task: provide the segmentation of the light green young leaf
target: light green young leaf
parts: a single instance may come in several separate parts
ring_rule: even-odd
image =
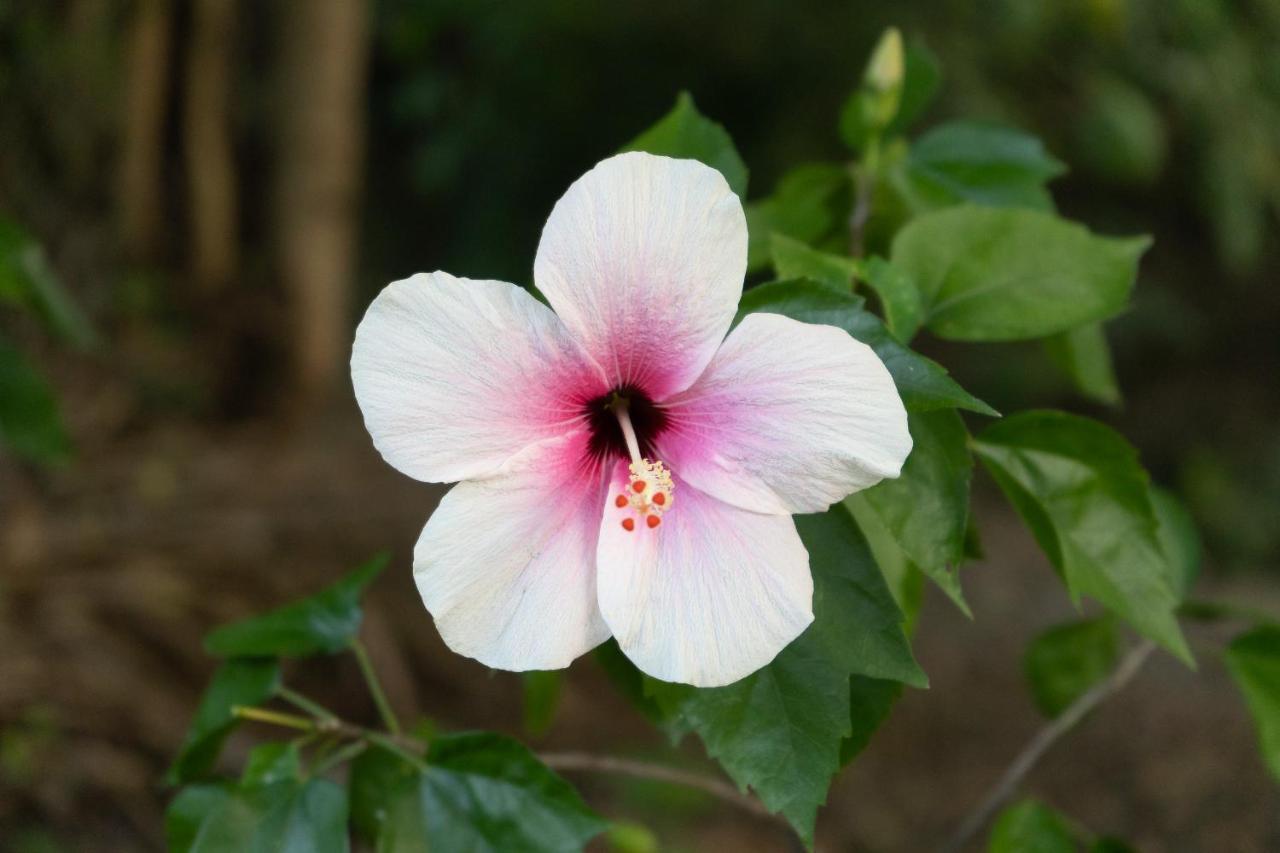
[[[262,615],[216,629],[205,638],[205,648],[211,654],[224,657],[243,656],[272,656],[299,657],[317,654],[333,654],[348,648],[358,634],[362,619],[360,600],[365,588],[381,573],[390,558],[385,554],[379,554],[321,592]]]
[[[848,170],[840,164],[813,163],[799,166],[787,172],[779,182],[772,195],[746,206],[745,210],[749,234],[748,257],[748,273],[760,271],[770,263],[773,233],[780,233],[809,245],[823,247],[832,238],[843,238],[852,202],[852,179]]]
[[[1106,405],[1115,406],[1121,401],[1121,395],[1113,367],[1111,354],[1102,323],[1096,321],[1045,339],[1043,345],[1046,353],[1054,364],[1070,379],[1077,390],[1086,397]]]
[[[873,256],[859,266],[858,278],[868,284],[880,299],[887,327],[897,340],[906,345],[915,336],[923,319],[924,308],[919,290],[912,279],[902,270],[879,256]]]
[[[998,818],[993,829],[987,849],[988,853],[1077,853],[1077,846],[1064,820],[1053,810],[1034,800],[1027,799],[1009,807]]]
[[[647,687],[679,732],[696,732],[710,754],[742,788],[751,787],[770,810],[783,814],[805,840],[811,840],[818,806],[825,801],[830,781],[841,765],[842,743],[852,739],[851,751],[883,715],[884,695],[866,699],[861,691],[856,725],[850,676],[861,676],[924,687],[927,682],[912,656],[902,629],[902,617],[853,519],[839,504],[824,514],[798,516],[795,521],[809,554],[814,578],[814,623],[767,666],[736,683],[721,688],[701,689],[649,680]]]
[[[267,785],[287,781],[301,782],[302,778],[301,756],[297,742],[270,742],[254,747],[250,752],[241,777],[241,787],[247,787]]]
[[[908,558],[940,587],[965,615],[972,616],[960,587],[957,570],[964,557],[964,545],[969,513],[969,488],[973,463],[968,447],[968,434],[956,410],[939,410],[931,412],[914,412],[909,414],[909,427],[913,440],[913,448],[898,478],[885,480],[860,494]]]
[[[227,661],[214,674],[202,698],[178,756],[168,772],[167,781],[171,784],[181,784],[205,774],[216,761],[224,740],[238,722],[233,713],[233,707],[257,705],[269,699],[279,685],[280,671],[277,663],[270,659],[245,658]]]
[[[1226,651],[1226,662],[1231,673],[1245,698],[1256,725],[1262,757],[1274,777],[1280,781],[1280,626],[1269,625],[1257,628],[1234,639]]]
[[[11,221],[0,219],[0,301],[10,302],[29,308],[39,315],[51,331],[76,346],[86,347],[93,343],[95,335],[87,319],[72,299],[49,264],[42,247],[23,229]]]
[[[1092,686],[1107,676],[1115,666],[1119,653],[1119,636],[1114,620],[1106,616],[1053,627],[1035,638],[1029,646],[1024,659],[1024,670],[1037,706],[1047,717],[1055,717]]]
[[[900,134],[906,131],[916,119],[920,117],[936,97],[942,81],[941,66],[936,56],[921,41],[907,41],[904,60],[904,84],[896,116],[886,131],[886,135]]]
[[[347,829],[347,796],[343,788],[325,779],[313,779],[304,783],[294,780],[259,785],[237,786],[228,783],[194,784],[179,793],[166,812],[165,830],[169,853],[348,853],[350,846]]]
[[[780,233],[773,233],[772,238],[772,260],[775,274],[782,279],[807,278],[841,293],[849,293],[852,288],[853,279],[859,270],[858,262],[850,258],[814,249],[800,241]]]
[[[1151,504],[1148,479],[1132,447],[1112,429],[1086,418],[1053,411],[1031,411],[1011,416],[988,427],[977,438],[974,449],[1063,578],[1073,597],[1091,596],[1190,665],[1193,661],[1174,615],[1178,601],[1172,567],[1158,540],[1156,515]]]
[[[530,853],[558,853],[582,849],[588,841],[608,828],[608,823],[588,809],[573,787],[539,762],[529,750],[512,739],[496,734],[477,732],[440,736],[432,742],[424,771],[401,771],[402,779],[386,790],[385,814],[377,821],[377,851],[458,850],[495,851],[518,850]]]
[[[1054,204],[1044,184],[1066,171],[1065,166],[1047,153],[1039,140],[1018,130],[984,122],[956,121],[935,127],[914,142],[897,184],[913,210],[923,212],[966,202],[991,207],[1019,207],[1051,212]]]
[[[925,325],[941,338],[966,341],[1008,341],[1041,338],[1112,316],[1125,307],[1136,276],[1138,260],[1150,243],[1149,237],[1113,238],[1096,236],[1078,224],[1031,210],[986,208],[966,205],[928,213],[909,222],[894,239],[891,259],[918,285],[926,307]]]
[[[700,113],[689,92],[681,92],[669,113],[621,149],[621,151],[640,151],[672,157],[697,160],[720,171],[733,191],[742,199],[747,198],[748,170],[726,129]]]
[[[914,634],[923,600],[923,573],[905,554],[878,514],[865,500],[865,493],[856,493],[845,498],[844,505],[854,518],[866,541],[874,560],[886,582],[895,601],[904,615],[904,631],[909,638]]]
[[[758,311],[778,313],[803,322],[831,325],[844,329],[853,337],[871,347],[886,365],[908,410],[921,411],[949,408],[960,408],[988,415],[997,415],[995,411],[960,387],[940,365],[916,353],[899,343],[878,318],[863,309],[861,298],[848,294],[837,293],[828,287],[803,279],[770,283],[748,290],[740,303],[739,316]]]
[[[70,453],[71,445],[60,418],[56,399],[47,385],[23,356],[0,337],[0,448],[6,448],[20,458],[44,464],[54,464],[64,461]]]

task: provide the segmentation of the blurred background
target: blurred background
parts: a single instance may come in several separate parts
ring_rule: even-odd
[[[1184,496],[1205,533],[1203,595],[1280,611],[1280,8],[1276,0],[907,0],[892,4],[827,0],[612,3],[455,0],[0,0],[0,248],[22,246],[24,262],[70,294],[53,327],[0,301],[0,394],[34,374],[53,391],[63,430],[0,422],[10,445],[0,449],[0,851],[156,850],[162,848],[163,775],[213,665],[199,644],[208,628],[314,590],[380,548],[395,558],[368,605],[366,639],[397,709],[452,728],[494,727],[521,735],[521,680],[447,653],[418,601],[409,572],[412,544],[441,491],[397,475],[379,459],[361,425],[346,371],[352,329],[366,303],[388,281],[430,269],[528,284],[541,223],[568,183],[666,112],[682,88],[731,133],[751,170],[749,197],[765,196],[785,169],[805,161],[843,159],[836,117],[882,27],[895,25],[939,57],[944,85],[923,126],[950,117],[995,119],[1035,133],[1072,170],[1052,186],[1062,212],[1104,233],[1153,233],[1132,311],[1108,327],[1125,402],[1113,409],[1076,399],[1036,347],[920,345],[998,409],[1063,406],[1112,422],[1138,445],[1155,479]],[[838,781],[818,828],[821,850],[922,850],[944,837],[1040,724],[1020,671],[1026,640],[1074,612],[1046,562],[988,481],[978,478],[974,504],[989,556],[964,575],[977,621],[969,622],[930,590],[915,645],[934,688],[908,694],[868,750]],[[1245,710],[1214,652],[1228,628],[1191,626],[1200,673],[1161,658],[1032,773],[1030,789],[1096,831],[1125,836],[1150,852],[1280,850],[1280,794],[1265,773]],[[686,790],[575,775],[593,806],[651,827],[664,850],[786,850],[787,838]],[[556,721],[533,744],[634,755],[707,769],[696,743],[673,751],[584,659],[568,672]],[[373,721],[351,661],[312,661],[291,673],[299,685],[353,718]],[[229,767],[260,732],[243,731],[228,747]]]

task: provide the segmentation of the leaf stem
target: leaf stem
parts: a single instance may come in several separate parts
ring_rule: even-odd
[[[849,220],[850,242],[850,254],[855,259],[863,257],[865,249],[865,229],[871,215],[872,197],[874,190],[876,173],[879,163],[879,138],[873,138],[868,141],[862,162],[854,164],[855,199]]]
[[[389,703],[384,692],[364,646],[358,639],[353,639],[350,648],[355,656],[370,693],[386,728],[394,736],[399,736],[401,732],[400,724]]]
[[[242,719],[266,723],[308,732],[321,730],[314,720],[296,715],[279,712],[259,707],[234,705],[231,710],[233,715]]]
[[[758,817],[777,822],[778,817],[772,813],[757,799],[742,793],[728,783],[721,780],[667,766],[607,756],[575,752],[559,753],[541,753],[537,757],[550,768],[558,770],[607,773],[670,783],[700,790]]]
[[[327,756],[319,756],[310,771],[311,775],[318,776],[339,765],[356,757],[369,747],[369,742],[365,740],[356,740],[349,743],[344,747]]]
[[[1124,687],[1139,671],[1156,647],[1152,641],[1144,640],[1131,649],[1110,674],[1079,697],[1058,716],[1041,729],[1026,745],[979,804],[961,824],[954,834],[940,849],[940,853],[956,853],[981,831],[994,815],[1019,788],[1027,775],[1050,748],[1062,737],[1074,728],[1092,709]]]
[[[279,697],[287,702],[319,719],[330,719],[337,718],[335,714],[317,702],[288,687],[280,686],[276,692]]]

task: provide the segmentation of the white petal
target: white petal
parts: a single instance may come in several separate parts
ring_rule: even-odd
[[[822,511],[851,493],[897,476],[912,447],[905,410],[888,370],[870,348],[836,327],[802,323],[780,315],[756,313],[742,319],[696,384],[667,403],[670,427],[657,441],[660,456],[694,486],[737,506],[765,513],[805,513]]]
[[[742,206],[719,172],[700,163],[633,152],[606,159],[573,184],[556,205],[545,226],[535,261],[535,282],[560,317],[614,385],[634,384],[655,400],[685,388],[700,374],[731,325],[741,293],[747,254],[747,230]]]
[[[790,516],[762,515],[735,508],[678,481],[674,501],[657,529],[640,523],[630,532],[620,526],[621,511],[607,504],[598,549],[600,608],[623,652],[643,671],[659,679],[707,687],[733,683],[767,664],[811,623],[813,587],[807,554]],[[621,464],[615,476],[615,490],[625,485]]]
[[[503,282],[465,280],[439,272],[419,275],[389,285],[375,298],[356,332],[351,364],[354,390],[375,445],[389,463],[406,474],[425,481],[448,482],[492,474],[530,444],[568,432],[580,416],[583,403],[607,390],[599,373],[583,355],[554,314],[520,288]]]
[[[509,473],[456,485],[443,499],[423,531],[414,551],[414,579],[444,641],[452,650],[495,668],[519,671],[562,668],[610,636],[597,605],[595,558],[605,479],[599,465],[584,465],[587,437],[582,432],[535,447],[511,465]]]

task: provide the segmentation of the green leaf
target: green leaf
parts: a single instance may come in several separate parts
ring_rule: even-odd
[[[60,280],[49,264],[42,248],[26,231],[11,221],[0,220],[0,300],[13,303],[29,308],[39,315],[51,331],[76,346],[85,347],[93,343],[94,333],[88,321],[67,293]]]
[[[293,742],[272,742],[257,746],[251,750],[241,777],[241,786],[267,785],[290,780],[297,782],[302,781],[302,773],[300,752],[297,744]]]
[[[1148,237],[1114,238],[1096,236],[1080,225],[1037,211],[960,206],[926,214],[910,221],[894,238],[891,258],[918,286],[926,306],[926,326],[941,338],[966,341],[1008,341],[1041,338],[1115,315],[1124,308],[1135,280],[1138,260],[1151,242]]]
[[[1152,486],[1150,497],[1158,524],[1157,535],[1163,552],[1172,569],[1173,586],[1179,600],[1185,600],[1199,573],[1202,553],[1202,545],[1199,533],[1191,514],[1176,496],[1164,489]]]
[[[654,699],[646,693],[646,676],[637,669],[620,649],[614,639],[610,638],[595,649],[592,657],[605,673],[617,691],[630,701],[649,721],[659,726],[665,726],[666,720],[662,710]]]
[[[886,324],[895,338],[906,345],[916,335],[923,318],[923,306],[919,290],[912,279],[902,270],[881,257],[873,256],[859,267],[858,278],[868,284],[877,295],[881,304]]]
[[[854,675],[850,680],[851,733],[841,742],[839,763],[845,767],[868,745],[873,734],[888,717],[893,705],[903,692],[902,682]]]
[[[700,113],[688,92],[681,92],[669,113],[621,149],[621,151],[640,151],[677,158],[694,159],[720,171],[732,190],[741,198],[745,200],[748,183],[748,170],[726,129]]]
[[[1089,849],[1089,853],[1137,853],[1136,848],[1121,839],[1110,837],[1103,837],[1095,841]]]
[[[403,786],[413,784],[419,773],[418,769],[394,753],[382,747],[372,746],[356,757],[350,764],[349,787],[351,821],[357,832],[371,844],[376,842],[389,814],[389,805]]]
[[[1037,706],[1047,717],[1056,717],[1088,689],[1108,675],[1115,666],[1119,652],[1118,632],[1114,620],[1106,616],[1053,627],[1035,638],[1029,646],[1024,659],[1024,668]]]
[[[292,780],[261,785],[237,786],[226,783],[192,785],[179,793],[167,809],[165,831],[170,853],[348,853],[350,846],[347,830],[347,797],[344,788],[323,779],[313,779],[304,783]]]
[[[522,674],[523,686],[523,723],[525,731],[532,736],[540,736],[549,728],[554,719],[559,703],[562,679],[561,671],[529,671]]]
[[[1110,428],[1089,419],[1054,411],[1035,411],[1016,414],[994,424],[980,434],[973,448],[1062,576],[1074,599],[1088,594],[1129,622],[1135,629],[1164,646],[1190,665],[1193,661],[1173,613],[1178,601],[1172,567],[1157,538],[1157,521],[1150,501],[1148,480],[1132,447]]]
[[[1095,322],[1078,327],[1045,339],[1043,345],[1051,361],[1070,379],[1077,390],[1086,397],[1106,405],[1116,406],[1122,399],[1113,367],[1111,353],[1102,324]]]
[[[961,590],[957,570],[964,557],[964,544],[969,514],[969,489],[973,463],[968,447],[968,433],[956,410],[939,410],[932,412],[911,412],[908,424],[913,440],[913,448],[898,478],[885,480],[861,494],[906,556],[941,588],[963,613],[972,616]]]
[[[1280,781],[1280,627],[1270,625],[1256,628],[1232,641],[1226,652],[1226,662],[1231,673],[1244,695],[1257,729],[1261,753],[1273,776]]]
[[[381,853],[427,850],[452,851],[559,851],[579,850],[609,825],[588,809],[570,785],[539,762],[523,745],[503,736],[486,733],[465,733],[441,736],[432,742],[426,770],[406,776],[388,795],[385,817],[378,832],[376,848]]]
[[[751,786],[770,810],[783,814],[805,840],[811,840],[817,808],[825,800],[830,781],[841,765],[842,743],[868,736],[863,730],[877,714],[860,715],[860,727],[854,728],[850,676],[863,676],[924,687],[928,682],[912,657],[902,629],[902,617],[854,521],[843,506],[837,505],[823,514],[796,516],[797,527],[809,553],[814,582],[814,623],[767,666],[732,685],[704,690],[649,679],[648,689],[671,720],[676,733],[696,732],[710,754],[742,788]]]
[[[814,163],[796,167],[784,175],[771,196],[746,206],[745,210],[749,234],[748,257],[748,273],[758,271],[768,265],[771,257],[772,235],[778,233],[791,237],[809,245],[820,245],[833,236],[843,237],[852,201],[852,178],[847,169],[839,164]]]
[[[985,122],[955,121],[934,128],[913,143],[901,174],[904,179],[898,184],[912,209],[921,212],[968,202],[989,207],[1020,207],[1049,212],[1053,210],[1053,202],[1044,184],[1067,171],[1063,164],[1047,154],[1040,140],[1020,131]]]
[[[997,820],[992,832],[987,849],[988,853],[1076,853],[1077,847],[1064,820],[1053,810],[1034,800],[1025,800],[1005,810]]]
[[[54,464],[64,461],[70,453],[71,445],[60,418],[56,399],[49,387],[22,355],[0,337],[0,442],[20,458],[43,464]]]
[[[202,698],[178,756],[168,773],[167,779],[170,784],[181,784],[206,773],[213,765],[219,755],[224,739],[239,722],[233,713],[233,707],[257,705],[271,698],[280,683],[279,665],[272,659],[243,658],[226,661],[214,674]]]
[[[950,378],[943,367],[900,344],[878,318],[863,309],[861,298],[848,294],[836,293],[830,288],[804,279],[769,283],[748,290],[740,301],[739,316],[758,311],[782,314],[803,322],[832,325],[844,329],[853,337],[871,347],[886,365],[907,408],[915,412],[947,408],[960,408],[988,415],[998,414],[986,404],[969,394]]]
[[[814,249],[800,241],[780,233],[773,233],[772,238],[772,256],[775,273],[781,279],[806,278],[829,287],[837,292],[846,293],[851,292],[853,279],[859,268],[858,262],[850,258]]]
[[[880,518],[878,513],[866,502],[864,493],[856,493],[846,498],[844,504],[854,518],[867,542],[869,549],[897,604],[904,614],[904,630],[908,637],[914,634],[923,600],[923,573],[906,555]]]
[[[362,620],[360,600],[364,590],[384,569],[389,559],[386,554],[379,554],[321,592],[260,616],[251,618],[216,629],[205,638],[205,648],[211,654],[224,657],[239,656],[274,656],[299,657],[317,654],[332,654],[346,649],[357,636]]]

